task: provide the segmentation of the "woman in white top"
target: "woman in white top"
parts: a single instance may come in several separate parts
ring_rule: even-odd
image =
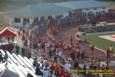
[[[65,62],[64,68],[69,71],[70,71],[70,69],[72,66],[68,60],[66,64]]]
[[[49,70],[46,66],[43,70],[41,70],[43,74],[43,77],[49,77]]]

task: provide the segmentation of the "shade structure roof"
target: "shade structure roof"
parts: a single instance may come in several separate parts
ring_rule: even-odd
[[[76,9],[80,9],[93,8],[104,7],[112,5],[110,4],[112,3],[98,1],[92,0],[82,0],[80,1],[71,1],[58,3],[55,3],[55,5],[67,8],[74,9],[75,10]]]
[[[0,32],[0,37],[14,37],[18,34],[10,27],[6,27],[1,31]]]
[[[112,5],[111,4],[111,3],[96,1],[87,0],[89,1],[85,0],[82,0],[84,1],[70,1],[66,2],[54,3],[44,3],[33,5],[29,5],[23,8],[17,10],[11,11],[4,15],[6,15],[16,17],[38,17],[47,16],[58,15],[69,12],[70,11],[77,9],[92,8],[103,7]]]
[[[42,4],[30,5],[29,5],[25,7],[24,8],[9,12],[7,15],[10,16],[16,16],[21,17],[19,16],[24,17],[30,17],[28,16],[32,17],[30,16],[35,17],[39,17],[46,16],[57,15],[68,12],[70,9],[71,11],[71,9],[59,6],[49,3],[46,4],[46,3]]]

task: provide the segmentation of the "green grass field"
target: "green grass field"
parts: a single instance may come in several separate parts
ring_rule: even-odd
[[[98,37],[98,36],[105,35],[110,35],[115,34],[115,32],[112,33],[105,33],[99,34],[89,35],[81,36],[81,39],[86,39],[89,43],[93,44],[97,47],[102,49],[105,50],[109,47],[110,47],[111,44],[113,47],[113,52],[115,55],[115,42],[111,41]]]

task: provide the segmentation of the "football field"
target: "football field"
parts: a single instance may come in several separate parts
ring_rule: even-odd
[[[84,39],[88,41],[89,43],[93,44],[98,48],[105,50],[112,45],[113,49],[113,53],[115,54],[115,32],[106,33],[108,32],[104,33],[99,33],[93,34],[83,35],[82,34],[81,39],[85,40]]]

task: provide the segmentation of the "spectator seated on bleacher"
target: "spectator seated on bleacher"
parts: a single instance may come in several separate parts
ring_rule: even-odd
[[[28,72],[27,77],[34,77],[29,73]]]
[[[3,62],[3,55],[1,51],[0,52],[0,62]]]
[[[7,62],[8,56],[8,55],[5,50],[4,61]]]
[[[36,75],[38,75],[42,76],[43,74],[42,70],[41,72],[40,64],[39,63],[36,67],[35,72]]]
[[[37,60],[37,58],[35,58],[33,62],[33,66],[36,67],[38,65]]]

